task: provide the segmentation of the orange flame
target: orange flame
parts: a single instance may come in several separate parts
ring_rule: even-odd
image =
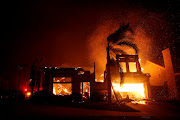
[[[112,85],[115,91],[116,91],[120,92],[123,98],[126,97],[127,97],[128,94],[129,98],[133,99],[138,98],[145,98],[145,93],[144,84],[142,83],[128,84],[123,84],[121,87],[120,84],[118,84],[112,83]]]

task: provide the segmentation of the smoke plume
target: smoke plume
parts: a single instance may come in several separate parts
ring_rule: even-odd
[[[96,28],[88,40],[89,44],[88,48],[89,50],[89,55],[90,61],[95,61],[96,63],[96,78],[100,80],[99,76],[104,72],[107,60],[106,55],[107,57],[106,51],[107,41],[107,37],[112,33],[118,29],[119,25],[123,23],[123,22],[131,24],[130,25],[135,33],[133,37],[134,38],[132,42],[136,44],[139,49],[139,58],[141,58],[141,65],[142,67],[147,59],[149,60],[153,59],[159,55],[158,53],[162,54],[161,53],[161,51],[158,46],[157,42],[157,38],[159,38],[159,35],[164,35],[161,30],[161,26],[162,24],[167,28],[166,22],[163,17],[162,14],[150,12],[140,9],[142,10],[135,10],[127,12],[127,13],[124,17],[121,12],[116,12],[111,14],[105,15],[102,16],[97,25]],[[125,50],[128,54],[134,54],[134,50],[132,48],[128,47],[122,47],[121,49]],[[158,36],[157,32],[158,32],[161,31],[161,32]]]

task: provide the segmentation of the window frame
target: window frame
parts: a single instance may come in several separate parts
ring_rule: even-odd
[[[71,82],[54,82],[54,78],[56,77],[53,77],[53,78],[52,82],[53,80],[52,85],[54,91],[54,84],[65,84],[70,83],[71,85],[71,94],[69,95],[72,95],[72,77],[69,78],[71,78]],[[63,75],[62,77],[64,77]],[[66,78],[66,77],[65,76],[65,78]],[[53,92],[53,94],[54,94],[54,93]],[[59,95],[59,94],[58,93],[58,95]]]

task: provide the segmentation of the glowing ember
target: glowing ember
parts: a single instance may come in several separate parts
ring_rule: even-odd
[[[31,95],[31,92],[27,92],[26,95],[28,97],[32,96]]]
[[[140,104],[146,104],[146,102],[144,101],[131,101],[131,103]]]
[[[24,91],[27,92],[27,88],[25,88]]]
[[[127,97],[128,94],[129,98],[133,99],[140,98],[145,98],[144,88],[144,84],[143,83],[129,84],[123,84],[121,88],[120,85],[121,84],[116,84],[112,83],[113,87],[115,91],[119,91],[121,94],[123,98]]]

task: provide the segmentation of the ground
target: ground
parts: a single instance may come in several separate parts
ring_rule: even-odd
[[[152,116],[158,119],[165,119],[176,118],[180,118],[180,101],[178,100],[174,100],[172,101],[147,101],[146,104],[141,104],[127,103],[128,106],[135,109],[140,111],[143,114],[147,116]]]
[[[91,119],[106,120],[110,119],[114,120],[119,119],[171,119],[176,119],[180,118],[180,112],[179,103],[175,102],[171,102],[149,101],[144,105],[142,104],[126,103],[119,106],[117,106],[122,108],[118,109],[113,109],[116,107],[112,107],[110,110],[108,107],[104,107],[104,110],[101,110],[102,106],[97,106],[95,110],[94,106],[98,103],[85,103],[84,107],[81,105],[78,106],[77,104],[72,106],[46,105],[24,104],[4,105],[0,108],[2,112],[1,113],[1,117],[11,118],[36,119],[46,119],[48,118],[55,119],[59,118],[64,119]],[[103,103],[99,103],[97,104],[101,104]]]

